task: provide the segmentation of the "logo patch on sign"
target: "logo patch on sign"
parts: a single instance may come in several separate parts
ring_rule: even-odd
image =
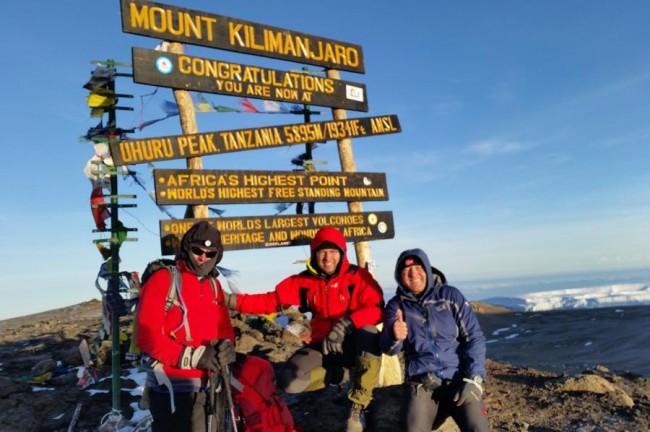
[[[346,85],[346,95],[347,99],[354,100],[359,102],[363,102],[364,100],[364,93],[363,88],[358,87],[349,85]]]
[[[172,72],[173,68],[173,63],[168,57],[162,56],[158,58],[157,57],[155,64],[158,71],[163,74],[168,74]]]

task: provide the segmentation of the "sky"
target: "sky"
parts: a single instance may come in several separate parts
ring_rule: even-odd
[[[258,0],[232,2],[171,0],[162,2],[355,44],[363,47],[366,74],[341,72],[341,79],[366,84],[369,112],[348,112],[348,118],[394,114],[399,117],[402,133],[352,140],[357,171],[386,173],[389,201],[363,202],[363,211],[393,211],[395,239],[369,242],[376,276],[388,296],[394,292],[393,270],[398,253],[417,246],[427,252],[431,262],[472,300],[501,294],[482,281],[562,274],[637,271],[649,279],[650,247],[650,51],[650,3],[645,1],[553,0],[543,2],[499,1],[438,1],[397,3],[380,0],[313,2],[286,0],[280,3]],[[86,104],[88,92],[83,87],[95,67],[91,61],[111,59],[130,64],[132,46],[153,49],[160,40],[121,32],[119,0],[45,2],[29,0],[4,4],[0,41],[4,59],[0,74],[4,102],[0,138],[3,158],[0,222],[0,320],[98,298],[95,282],[102,260],[92,241],[107,235],[95,232],[89,204],[91,185],[82,170],[94,153],[92,144],[79,140],[96,122]],[[283,278],[303,269],[297,262],[309,257],[308,247],[294,247],[226,252],[221,265],[239,272],[236,283],[243,292],[268,292]],[[158,222],[167,218],[139,186],[127,178],[119,178],[119,193],[136,193],[135,207],[119,212],[125,226],[139,229],[121,248],[121,270],[142,272],[146,263],[160,256]],[[160,104],[174,99],[171,90],[132,83],[131,78],[117,78],[117,92],[135,96],[119,102],[135,110],[117,112],[118,127],[136,129],[131,139],[182,134],[179,118],[171,118],[138,131],[139,122],[165,116]],[[304,151],[304,145],[203,157],[203,167],[210,169],[292,170],[291,159]],[[199,132],[299,123],[299,116],[237,113],[198,113]],[[305,65],[186,45],[187,54],[283,70],[297,70]],[[275,215],[274,205],[223,205],[224,216]],[[329,162],[318,168],[334,172],[341,170],[334,141],[317,147],[313,158]],[[203,94],[213,104],[238,108],[240,97]],[[345,203],[318,203],[316,212],[347,212]],[[152,175],[144,164],[131,167],[152,191]],[[321,112],[312,121],[332,120],[330,108],[313,107]],[[185,168],[183,160],[154,164],[158,167]],[[182,219],[184,206],[171,206],[172,214]],[[349,260],[357,261],[350,243]]]

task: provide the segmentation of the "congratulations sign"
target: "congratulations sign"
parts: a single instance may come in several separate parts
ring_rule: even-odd
[[[140,48],[132,48],[134,82],[158,86],[211,93],[322,106],[361,111],[368,111],[365,85],[331,78],[297,72],[289,72],[204,58]]]

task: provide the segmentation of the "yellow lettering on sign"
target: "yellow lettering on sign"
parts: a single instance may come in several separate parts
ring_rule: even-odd
[[[161,139],[156,139],[129,141],[121,141],[119,144],[120,154],[124,163],[155,160],[157,159],[172,158],[174,155],[172,144],[170,138],[163,138]]]
[[[286,174],[245,174],[242,178],[244,186],[261,186],[265,187],[276,186],[292,186],[303,185],[304,177],[296,174]]]
[[[372,132],[376,134],[383,133],[394,132],[398,129],[392,124],[392,120],[390,116],[385,116],[383,117],[371,118],[371,126]]]
[[[215,135],[211,133],[212,134],[200,135],[190,135],[178,137],[178,145],[181,156],[192,156],[210,153],[217,153],[218,150],[214,142]]]
[[[319,61],[325,61],[335,64],[339,64],[354,68],[360,66],[360,54],[357,48],[342,45],[333,41],[313,40],[308,36],[293,34],[284,30],[264,28],[262,32],[256,32],[254,25],[228,22],[228,40],[230,45],[257,50]]]
[[[226,233],[222,233],[221,238],[224,245],[243,244],[264,243],[264,232],[226,232]]]
[[[187,187],[189,188],[171,188],[166,191],[166,197],[170,200],[210,200],[215,198],[215,189],[196,189]]]
[[[347,177],[343,175],[310,175],[309,178],[309,186],[345,186],[347,183]]]
[[[364,227],[345,227],[343,231],[343,235],[346,237],[358,237],[371,236],[372,232],[370,228],[368,227],[362,226]]]
[[[283,131],[285,135],[286,141],[288,144],[297,143],[301,143],[323,141],[325,140],[323,125],[316,123],[307,123],[303,124],[284,126]]]
[[[345,198],[385,198],[385,191],[381,188],[351,188],[349,189],[345,189],[343,194]]]
[[[145,4],[138,10],[138,5],[131,3],[129,8],[131,17],[130,26],[136,28],[140,28],[153,31],[160,34],[169,33],[175,36],[182,36],[201,40],[214,41],[214,26],[216,23],[216,18],[199,15],[194,16],[187,12],[175,11],[155,6],[151,7]]]
[[[314,187],[308,188],[304,187],[297,190],[299,198],[340,198],[341,194],[340,190],[336,189],[321,187]]]
[[[292,217],[294,218],[275,217],[264,221],[264,228],[267,229],[292,228],[300,228],[308,226],[309,221],[308,217],[304,217]]]
[[[259,187],[247,188],[241,188],[223,187],[218,189],[218,197],[221,199],[259,199],[264,198],[264,188]]]

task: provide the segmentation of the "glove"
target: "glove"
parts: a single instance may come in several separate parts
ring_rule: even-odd
[[[476,402],[480,400],[483,392],[483,389],[481,385],[483,381],[480,376],[477,376],[472,379],[464,378],[461,386],[455,395],[453,401],[456,402],[457,406],[461,406],[465,403],[469,403]]]
[[[187,347],[181,352],[178,363],[178,367],[181,369],[203,369],[215,372],[219,370],[219,363],[217,357],[217,353],[213,345],[209,346]]]
[[[212,345],[216,350],[216,357],[219,367],[219,369],[223,370],[228,368],[231,364],[235,362],[236,358],[236,354],[235,347],[229,339],[219,339]]]
[[[331,353],[337,353],[339,354],[343,352],[342,344],[346,336],[354,331],[354,324],[349,318],[345,317],[339,320],[333,327],[326,338],[323,342],[323,354],[327,355]]]
[[[236,310],[237,300],[237,294],[233,293],[228,293],[224,291],[223,294],[224,298],[224,302],[226,306],[229,310]]]

